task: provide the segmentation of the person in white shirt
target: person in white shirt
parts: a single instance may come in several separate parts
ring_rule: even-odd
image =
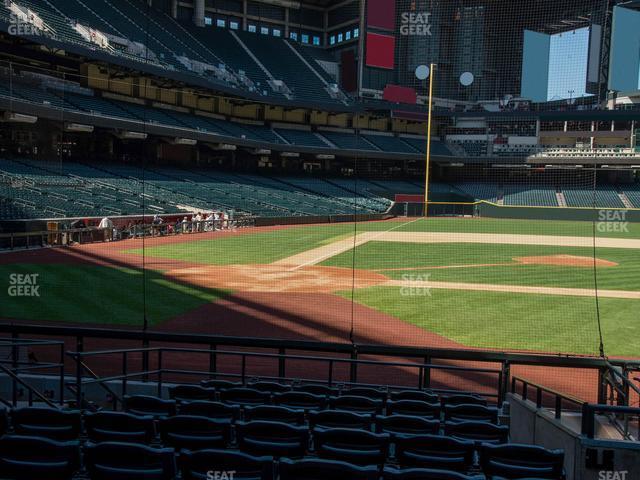
[[[206,218],[205,231],[213,231],[214,229],[214,217],[213,213],[209,213],[209,214]]]
[[[186,216],[185,216],[182,221],[182,233],[187,233],[188,229],[189,222]]]
[[[112,220],[107,217],[103,217],[98,226],[98,228],[103,230],[104,234],[104,241],[110,241],[113,237],[113,229],[114,225]]]

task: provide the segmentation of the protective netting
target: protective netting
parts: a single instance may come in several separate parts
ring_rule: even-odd
[[[637,312],[640,292],[639,188],[636,168],[591,168],[603,150],[625,151],[634,124],[630,121],[541,118],[531,113],[505,118],[469,110],[462,116],[434,115],[428,203],[425,207],[424,161],[381,158],[388,141],[397,140],[412,154],[424,153],[424,135],[380,136],[368,131],[303,124],[291,128],[279,121],[248,120],[244,105],[223,104],[221,97],[201,95],[195,108],[175,99],[188,92],[172,87],[148,87],[97,69],[69,75],[14,62],[2,65],[1,97],[13,102],[7,110],[25,115],[2,124],[0,169],[0,291],[6,293],[0,304],[2,322],[112,327],[151,331],[379,345],[596,355],[635,356],[639,352]],[[363,87],[377,89],[392,82],[413,87],[424,97],[430,78],[415,78],[418,66],[435,64],[435,112],[443,112],[445,100],[494,101],[495,111],[517,108],[523,85],[536,79],[526,75],[525,30],[541,35],[561,53],[549,56],[548,84],[539,101],[559,101],[569,108],[577,98],[598,95],[598,82],[583,81],[588,65],[563,64],[559,59],[584,53],[596,25],[602,25],[604,1],[573,2],[447,2],[396,2],[396,68],[363,67]],[[310,141],[302,156],[271,151],[263,145]],[[193,132],[235,137],[238,144],[194,137]],[[344,156],[321,156],[327,146],[346,152]],[[207,104],[222,106],[216,114],[201,114]],[[430,35],[404,35],[421,25]],[[88,112],[99,117],[91,127],[83,123]],[[566,44],[557,35],[582,37]],[[175,129],[189,131],[183,139]]]

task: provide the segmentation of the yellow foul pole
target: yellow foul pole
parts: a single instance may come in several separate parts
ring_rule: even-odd
[[[426,152],[426,168],[425,179],[424,216],[427,217],[428,215],[429,181],[431,153],[431,141],[432,121],[433,91],[435,71],[436,64],[431,63],[429,73],[429,88],[428,111],[427,141]]]

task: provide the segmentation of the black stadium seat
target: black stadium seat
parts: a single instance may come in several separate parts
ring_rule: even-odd
[[[319,427],[324,428],[340,428],[363,429],[370,429],[372,421],[372,416],[367,414],[360,414],[353,412],[338,410],[324,410],[322,411],[311,411],[308,416],[309,420],[309,424],[311,428]]]
[[[296,409],[312,410],[316,410],[325,408],[327,401],[326,397],[321,395],[315,395],[311,393],[290,391],[292,392],[277,393],[273,395],[274,404]]]
[[[211,379],[213,380],[202,380],[200,383],[202,387],[209,388],[213,388],[218,391],[224,389],[241,387],[244,385],[240,382],[236,382],[225,380]]]
[[[564,450],[550,450],[537,446],[512,444],[502,445],[493,445],[485,444],[480,447],[480,464],[483,471],[488,478],[505,478],[512,479],[533,478],[557,480],[564,478]]]
[[[372,399],[365,397],[346,395],[330,398],[329,404],[332,409],[350,411],[358,413],[375,415],[381,413],[383,409],[383,401],[379,399]]]
[[[464,440],[471,440],[477,442],[483,443],[500,444],[507,443],[509,439],[509,426],[505,425],[496,425],[491,423],[479,421],[469,421],[465,422],[446,422],[444,429],[445,435]]]
[[[238,387],[220,391],[220,400],[228,404],[244,406],[251,405],[259,405],[271,403],[271,396],[269,392],[264,392],[249,388],[239,387]]]
[[[85,465],[91,480],[132,480],[136,479],[153,480],[172,480],[176,477],[175,452],[173,448],[154,448],[138,444],[119,442],[104,442],[97,444],[87,444],[85,452]]]
[[[186,450],[181,453],[180,466],[183,480],[208,480],[215,477],[215,473],[218,472],[218,477],[222,477],[222,473],[233,472],[233,480],[273,480],[273,458],[268,456],[256,457],[241,452],[225,450],[207,449],[206,450],[192,451]]]
[[[252,422],[238,422],[236,426],[236,430],[239,447],[244,452],[259,456],[266,455],[276,457],[284,457],[299,458],[304,456],[307,450],[309,441],[309,432],[307,427],[295,426],[279,422],[259,421]]]
[[[331,387],[326,385],[318,384],[304,384],[302,385],[297,385],[292,387],[293,391],[305,392],[329,397],[330,396],[338,396],[340,392],[338,388]]]
[[[176,400],[165,400],[157,397],[142,395],[137,395],[133,396],[125,396],[124,401],[124,410],[135,415],[140,415],[144,416],[149,415],[155,418],[166,416],[172,416],[176,414]]]
[[[322,458],[344,461],[360,465],[380,465],[384,463],[388,454],[390,439],[389,434],[378,434],[368,431],[356,429],[347,429],[341,428],[329,429],[315,428],[313,433],[315,452]]]
[[[180,415],[172,417],[159,419],[159,432],[163,445],[172,447],[177,450],[186,449],[195,450],[207,448],[225,448],[230,444],[231,438],[231,421],[224,419],[212,419],[205,417],[185,415]]]
[[[440,421],[437,419],[429,419],[422,417],[403,415],[393,415],[389,416],[378,416],[375,421],[376,425],[376,430],[380,433],[388,433],[392,435],[401,434],[438,434],[440,427]]]
[[[390,399],[394,401],[399,400],[415,400],[422,401],[428,403],[439,403],[439,398],[437,394],[430,392],[426,391],[414,390],[403,390],[401,391],[394,391],[390,392]]]
[[[483,475],[468,476],[464,474],[453,471],[432,469],[413,468],[407,469],[398,469],[390,467],[386,467],[383,472],[383,480],[485,480]]]
[[[123,442],[148,444],[152,442],[155,433],[153,416],[140,416],[131,414],[124,412],[102,411],[100,412],[89,412],[84,415],[84,419],[85,427],[89,440],[95,443],[107,441],[119,441]]]
[[[232,421],[237,421],[240,417],[241,408],[237,405],[230,405],[219,402],[203,401],[193,401],[189,402],[180,403],[179,410],[180,415],[191,415],[200,416],[217,419],[228,419]]]
[[[79,411],[64,411],[46,407],[26,407],[22,408],[14,409],[11,413],[12,422],[15,433],[20,435],[35,436],[41,436],[61,441],[77,439],[80,433],[81,427],[81,416]]]
[[[170,398],[177,401],[211,400],[215,400],[215,389],[202,387],[197,385],[177,385],[168,389]]]
[[[378,480],[379,476],[378,468],[374,466],[358,466],[340,461],[320,459],[309,459],[295,460],[284,458],[279,463],[280,480]]]
[[[466,394],[460,394],[456,395],[450,395],[442,397],[442,405],[455,405],[468,404],[481,405],[486,406],[487,404],[486,399],[476,395]]]
[[[302,425],[305,419],[304,410],[287,408],[287,407],[268,405],[246,407],[244,411],[244,417],[245,421],[256,421],[260,420],[265,421],[272,421],[298,425]]]
[[[387,415],[401,415],[418,416],[428,418],[440,419],[441,409],[439,403],[429,403],[418,400],[397,400],[388,402],[387,407]]]
[[[291,390],[291,386],[275,382],[261,381],[255,381],[247,383],[247,387],[262,391],[274,393],[281,393],[286,392]]]
[[[360,396],[375,399],[386,401],[388,394],[387,389],[379,389],[367,387],[352,387],[342,393],[346,395],[356,396]]]
[[[474,457],[474,443],[469,441],[461,441],[448,437],[433,435],[421,435],[417,436],[399,436],[395,439],[396,449],[395,455],[398,462],[402,467],[420,467],[451,470],[462,472],[467,472],[472,465]]]
[[[444,410],[445,421],[455,421],[459,422],[464,421],[482,421],[494,423],[497,423],[498,417],[498,412],[497,408],[471,404],[462,404],[453,406],[445,405]]]
[[[61,442],[41,437],[6,435],[0,438],[0,478],[23,480],[63,480],[70,479],[79,468],[80,462],[80,449],[78,441]]]

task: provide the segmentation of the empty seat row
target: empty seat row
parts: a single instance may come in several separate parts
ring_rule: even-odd
[[[470,478],[463,473],[471,458],[468,448],[459,441],[422,437],[416,442],[399,443],[397,457],[408,467],[368,465],[369,460],[376,460],[378,445],[374,440],[360,447],[362,466],[334,458],[348,456],[339,431],[320,439],[320,448],[325,458],[291,459],[283,456],[274,464],[274,456],[215,449],[183,450],[177,460],[174,448],[158,448],[123,442],[106,442],[86,445],[82,457],[79,443],[75,441],[61,442],[39,437],[7,435],[0,438],[0,471],[3,478],[26,480],[60,480],[71,479],[83,465],[91,480],[171,480],[176,478],[179,468],[184,479],[228,478],[230,474],[238,480],[268,480],[279,479],[312,480],[330,478],[336,480],[379,479],[381,472],[384,479],[417,479],[460,480]],[[479,467],[487,478],[530,478],[563,479],[564,452],[523,445],[506,445],[500,446],[482,445],[479,454]],[[261,450],[259,437],[254,444],[256,450]]]

